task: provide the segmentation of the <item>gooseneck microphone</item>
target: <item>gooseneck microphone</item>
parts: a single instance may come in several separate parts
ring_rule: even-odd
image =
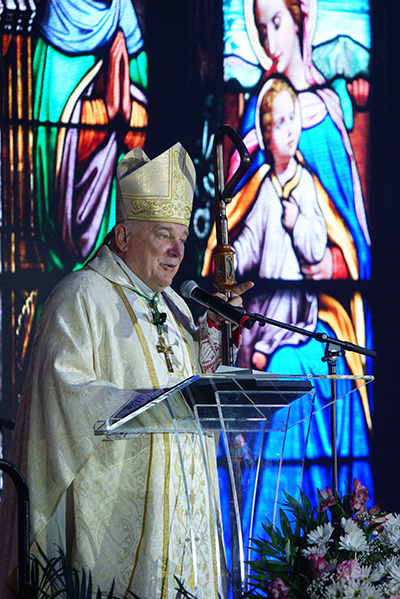
[[[237,325],[250,329],[254,323],[249,317],[245,309],[241,307],[233,306],[226,301],[209,293],[205,290],[199,287],[195,281],[192,280],[186,281],[181,285],[181,293],[185,298],[189,298],[194,300],[206,307],[216,314],[229,321]]]

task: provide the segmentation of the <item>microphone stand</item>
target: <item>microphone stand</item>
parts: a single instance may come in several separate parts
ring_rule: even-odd
[[[335,377],[336,373],[336,366],[337,360],[340,355],[344,355],[345,350],[341,349],[339,345],[331,342],[328,342],[325,349],[325,354],[321,361],[327,361],[329,375],[332,375],[331,382],[331,404],[330,408],[331,418],[331,436],[332,470],[332,487],[335,492],[338,493],[338,469],[337,446],[337,419],[336,411],[337,389],[336,381]]]
[[[336,365],[338,357],[345,354],[346,351],[353,351],[360,354],[374,358],[377,354],[375,350],[371,350],[361,346],[355,345],[350,342],[331,337],[324,333],[316,333],[296,326],[272,319],[256,313],[250,313],[246,311],[245,315],[250,319],[245,328],[250,328],[257,322],[262,326],[268,324],[304,335],[326,344],[325,353],[322,361],[327,361],[329,374],[331,377],[331,441],[332,463],[332,488],[334,492],[338,493],[338,474],[337,441],[336,398],[337,400],[336,369]]]

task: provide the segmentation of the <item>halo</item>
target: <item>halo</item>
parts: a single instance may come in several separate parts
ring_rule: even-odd
[[[248,35],[250,43],[255,54],[260,64],[264,69],[265,71],[269,71],[272,66],[272,60],[268,56],[265,50],[261,44],[259,40],[259,36],[254,17],[254,13],[253,8],[254,4],[254,0],[244,0],[244,10],[245,22]]]
[[[264,96],[273,83],[277,78],[273,77],[265,82],[260,91],[257,100],[255,115],[255,125],[258,142],[260,148],[263,152],[265,150],[265,146],[261,129],[260,118],[260,114],[261,104]]]
[[[300,4],[303,17],[304,25],[309,42],[310,46],[312,43],[316,27],[317,17],[318,4],[318,0],[300,0]]]

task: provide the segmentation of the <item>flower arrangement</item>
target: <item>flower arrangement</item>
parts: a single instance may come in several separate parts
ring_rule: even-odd
[[[272,599],[348,599],[356,597],[360,599],[400,599],[400,515],[386,514],[377,505],[367,510],[368,490],[355,478],[352,492],[341,497],[329,487],[318,492],[318,506],[315,510],[304,493],[300,493],[300,503],[287,494],[285,508],[295,517],[291,523],[284,509],[280,509],[280,530],[269,521],[264,527],[266,539],[253,540],[253,547],[258,555],[256,559],[250,561],[252,590],[245,596],[252,597],[266,596]]]

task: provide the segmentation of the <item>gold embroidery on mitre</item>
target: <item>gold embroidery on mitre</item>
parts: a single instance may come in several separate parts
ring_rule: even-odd
[[[127,219],[162,222],[172,222],[189,226],[196,178],[194,166],[188,154],[181,144],[177,143],[159,156],[150,161],[143,151],[133,154],[138,148],[130,152],[123,158],[118,167],[117,174],[118,183],[117,188],[117,222]]]

